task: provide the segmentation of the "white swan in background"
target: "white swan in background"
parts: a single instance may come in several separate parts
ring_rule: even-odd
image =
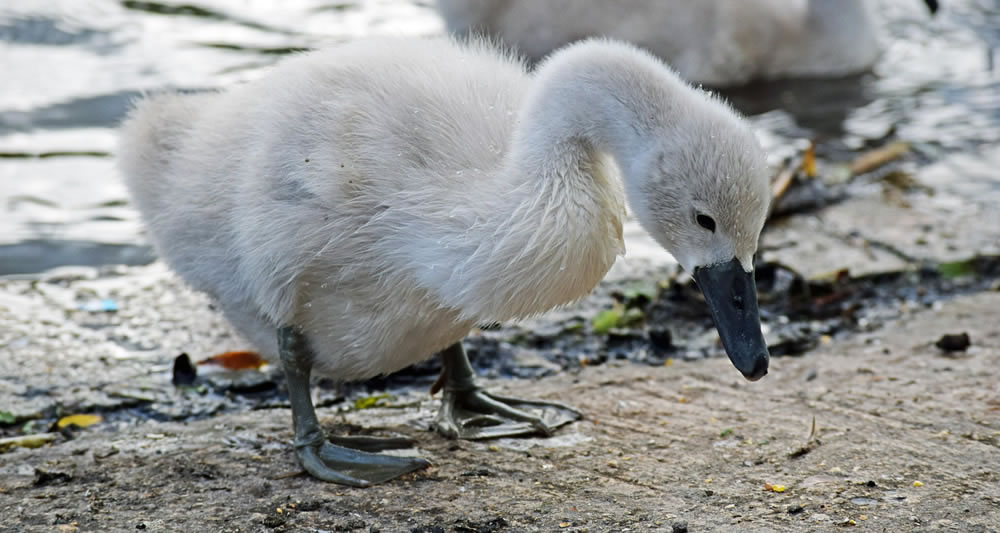
[[[194,95],[165,94],[140,101],[121,130],[120,166],[160,256],[193,287],[214,296],[232,324],[266,356],[280,360],[286,372],[300,462],[311,474],[325,480],[360,486],[380,482],[428,464],[424,460],[372,454],[351,449],[368,442],[336,437],[331,445],[316,419],[308,390],[311,369],[341,380],[364,379],[396,370],[442,352],[445,395],[436,428],[449,437],[480,438],[498,434],[491,425],[503,418],[546,433],[553,428],[516,405],[557,406],[497,397],[478,388],[460,342],[474,325],[527,317],[582,298],[600,281],[623,249],[622,224],[626,196],[641,223],[699,281],[732,362],[750,380],[765,375],[769,358],[760,330],[751,263],[770,200],[765,156],[750,128],[725,104],[679,80],[660,60],[627,44],[592,40],[568,47],[528,75],[522,63],[485,42],[442,39],[366,39],[285,60],[264,78],[218,93]]]
[[[835,77],[864,72],[870,69],[881,55],[879,30],[870,0],[460,0],[437,0],[438,9],[450,31],[457,34],[484,33],[498,37],[535,62],[565,44],[590,36],[604,36],[631,42],[658,55],[690,82],[716,86],[740,85],[753,80],[804,77]],[[933,13],[937,8],[937,0],[924,0]]]

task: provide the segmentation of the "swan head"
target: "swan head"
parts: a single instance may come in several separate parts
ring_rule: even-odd
[[[769,354],[761,332],[753,272],[753,260],[770,202],[769,176],[765,153],[750,128],[721,102],[709,99],[689,120],[677,120],[653,142],[644,143],[644,150],[624,172],[629,203],[643,227],[692,274],[705,297],[713,319],[728,355],[736,368],[749,380],[759,379],[767,373]]]

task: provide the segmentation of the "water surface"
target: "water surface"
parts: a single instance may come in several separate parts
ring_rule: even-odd
[[[115,127],[137,94],[166,87],[189,90],[223,87],[260,76],[268,66],[290,52],[375,34],[434,35],[444,30],[429,1],[379,0],[328,2],[317,0],[197,0],[183,3],[99,0],[8,0],[0,4],[0,184],[0,275],[38,271],[66,264],[144,263],[153,259],[114,164]],[[931,20],[918,0],[891,0],[880,8],[886,22],[887,52],[872,74],[836,81],[810,81],[762,85],[725,93],[739,108],[751,116],[776,159],[789,151],[796,139],[817,138],[821,155],[836,159],[893,137],[913,142],[926,164],[960,154],[965,165],[987,170],[1000,164],[998,151],[981,148],[1000,141],[1000,82],[992,61],[1000,39],[1000,3],[995,0],[947,0],[938,16]],[[670,261],[633,223],[628,229],[630,255],[662,262]],[[1000,184],[979,172],[968,194],[1000,196]],[[958,190],[964,177],[956,172]]]

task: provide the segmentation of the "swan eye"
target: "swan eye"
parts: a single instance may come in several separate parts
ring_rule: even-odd
[[[707,215],[698,213],[696,216],[696,220],[699,225],[708,230],[714,233],[715,232],[716,224],[713,218]]]

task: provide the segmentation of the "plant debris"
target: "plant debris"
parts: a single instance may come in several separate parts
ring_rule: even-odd
[[[816,420],[813,416],[809,436],[806,443],[802,446],[791,452],[788,456],[791,458],[796,458],[801,457],[809,453],[821,445],[820,441],[816,436]]]
[[[851,175],[859,175],[872,171],[907,154],[910,150],[909,144],[904,142],[894,142],[887,145],[863,154],[854,159],[850,166]]]

